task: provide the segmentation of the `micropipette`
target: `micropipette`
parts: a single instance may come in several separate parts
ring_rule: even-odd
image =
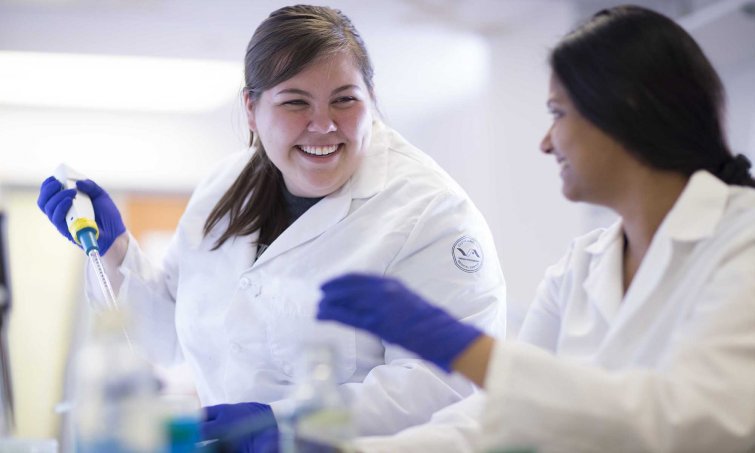
[[[108,307],[116,310],[117,305],[113,290],[105,271],[100,255],[97,240],[99,236],[99,230],[95,221],[94,210],[90,198],[85,194],[78,191],[69,210],[66,215],[66,223],[73,239],[83,248],[95,271],[97,279]],[[55,178],[67,189],[77,189],[76,181],[86,179],[84,176],[62,163],[54,172]]]

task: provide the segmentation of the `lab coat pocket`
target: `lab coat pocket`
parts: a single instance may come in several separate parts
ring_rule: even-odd
[[[292,378],[303,376],[305,346],[313,344],[330,346],[335,353],[334,364],[336,377],[339,383],[348,382],[356,369],[356,333],[354,329],[328,322],[321,322],[316,319],[316,307],[319,300],[319,291],[316,294],[293,290],[294,286],[290,285],[285,288],[281,288],[271,302],[270,311],[272,315],[267,325],[267,334],[268,344],[273,362]]]

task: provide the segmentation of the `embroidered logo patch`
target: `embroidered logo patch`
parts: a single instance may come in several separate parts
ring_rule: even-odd
[[[462,271],[471,273],[479,270],[483,263],[483,254],[482,249],[476,240],[467,236],[463,236],[454,243],[452,247],[452,255],[454,263]]]

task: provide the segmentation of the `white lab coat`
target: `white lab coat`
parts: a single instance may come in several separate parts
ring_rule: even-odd
[[[134,325],[130,336],[156,361],[170,363],[185,359],[192,368],[202,405],[248,401],[268,403],[279,416],[287,407],[292,385],[299,376],[300,344],[312,341],[328,342],[337,348],[336,375],[354,406],[358,431],[363,434],[388,434],[427,421],[433,412],[472,393],[475,388],[459,376],[449,376],[401,348],[383,344],[372,336],[335,323],[315,321],[320,283],[346,272],[369,272],[399,278],[410,287],[464,319],[500,336],[504,333],[505,287],[492,237],[484,219],[461,188],[427,156],[404,141],[398,134],[376,121],[369,150],[354,176],[342,188],[320,201],[303,214],[254,262],[256,235],[228,240],[217,251],[210,250],[227,224],[226,218],[204,238],[202,231],[207,215],[250,158],[250,151],[230,156],[196,189],[181,220],[162,267],[153,267],[132,240],[120,270],[124,278],[118,297],[121,304],[130,307]],[[89,297],[97,297],[96,285],[90,278]]]
[[[395,436],[359,439],[358,446],[361,452],[432,452],[496,451],[525,446],[539,453],[560,452],[714,452],[718,453],[755,451],[755,189],[728,186],[703,170],[694,174],[677,202],[662,223],[626,295],[622,295],[622,268],[623,236],[621,222],[576,239],[565,257],[549,270],[528,313],[517,342],[498,342],[486,378],[485,411],[470,405],[472,398],[438,412],[430,424],[411,428]]]
[[[658,230],[626,294],[622,296],[622,263],[623,237],[621,224],[577,239],[561,262],[549,270],[520,332],[521,344],[500,344],[495,351],[486,380],[489,401],[483,423],[485,447],[505,445],[530,445],[540,452],[755,452],[755,190],[725,185],[708,172],[696,172]]]

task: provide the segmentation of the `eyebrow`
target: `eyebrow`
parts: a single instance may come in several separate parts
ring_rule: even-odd
[[[306,97],[311,98],[312,94],[304,90],[296,88],[290,88],[288,89],[283,89],[276,93],[276,95],[285,94],[297,94]],[[344,85],[335,89],[331,92],[331,96],[344,91],[351,89],[360,89],[359,85],[351,84],[347,84],[349,85]]]

